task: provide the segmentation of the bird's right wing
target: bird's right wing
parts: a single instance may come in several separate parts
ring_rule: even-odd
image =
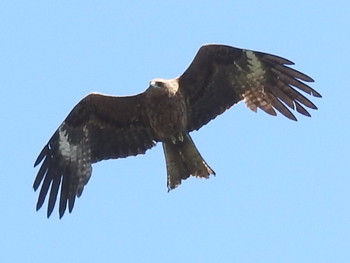
[[[42,150],[34,164],[36,166],[42,163],[33,185],[35,191],[41,186],[37,206],[37,211],[43,204],[46,196],[49,192],[47,216],[49,217],[54,208],[60,187],[59,213],[62,218],[68,204],[69,212],[73,209],[75,198],[80,196],[91,175],[92,169],[91,164],[98,161],[116,158],[121,158],[133,155],[142,154],[148,149],[155,145],[155,140],[149,125],[148,119],[144,107],[144,92],[138,95],[126,97],[116,97],[97,94],[91,94],[87,96],[78,103],[59,127]]]

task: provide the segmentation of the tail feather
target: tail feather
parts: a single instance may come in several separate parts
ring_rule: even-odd
[[[170,140],[163,142],[163,148],[166,160],[167,172],[167,186],[169,191],[175,188],[182,183],[180,181],[187,179],[190,175],[197,177],[205,178],[209,178],[210,174],[216,175],[215,173],[209,166],[202,157],[193,142],[189,134],[183,134],[177,138],[173,139],[175,140]]]

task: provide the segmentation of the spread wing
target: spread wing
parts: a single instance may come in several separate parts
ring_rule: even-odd
[[[276,115],[276,110],[288,118],[293,120],[297,120],[290,109],[294,110],[306,116],[310,116],[309,112],[304,108],[318,109],[314,104],[297,90],[297,89],[316,97],[322,97],[319,93],[304,83],[307,82],[313,82],[313,79],[306,75],[285,65],[293,65],[293,62],[280,57],[264,53],[220,45],[206,45],[201,47],[188,69],[178,78],[180,90],[187,98],[189,126],[190,131],[199,129],[224,111],[243,99],[247,105],[251,110],[255,111],[259,108],[271,115]]]
[[[35,191],[41,185],[37,206],[37,211],[43,205],[46,195],[48,195],[48,205],[47,216],[50,216],[54,208],[58,194],[60,195],[59,208],[60,217],[62,217],[68,205],[69,213],[73,209],[75,198],[80,196],[91,175],[92,169],[91,164],[102,160],[125,157],[144,153],[148,149],[154,146],[155,142],[143,107],[144,93],[128,97],[115,97],[96,94],[90,94],[78,103],[59,127],[39,155],[34,165],[35,167],[42,162],[33,186]]]

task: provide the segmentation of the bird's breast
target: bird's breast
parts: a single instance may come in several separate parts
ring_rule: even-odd
[[[182,95],[178,94],[174,94],[176,95],[168,96],[169,95],[153,97],[149,98],[147,108],[148,115],[150,122],[150,124],[155,133],[159,138],[161,140],[172,138],[172,137],[180,132],[187,131],[187,110],[185,102]]]

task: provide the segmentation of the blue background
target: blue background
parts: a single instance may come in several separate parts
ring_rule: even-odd
[[[0,205],[1,211],[0,262],[279,262],[350,262],[349,105],[349,17],[350,1],[88,1],[4,1],[0,2],[0,112],[1,126]],[[323,95],[322,99],[312,98],[319,108],[310,118],[298,115],[299,122],[292,122],[282,116],[272,117],[260,111],[253,113],[242,102],[191,135],[202,155],[218,175],[207,180],[190,178],[174,191],[167,193],[165,164],[161,144],[141,156],[101,162],[93,165],[93,175],[81,198],[77,200],[74,211],[59,221],[56,208],[50,219],[46,219],[46,207],[36,213],[35,206],[38,194],[33,192],[32,184],[38,169],[33,169],[33,163],[43,146],[76,103],[87,94],[94,91],[114,95],[136,94],[146,89],[150,80],[156,77],[172,78],[182,74],[192,60],[200,46],[206,43],[221,43],[276,54],[294,61],[297,69],[313,77],[316,81],[312,86]]]

